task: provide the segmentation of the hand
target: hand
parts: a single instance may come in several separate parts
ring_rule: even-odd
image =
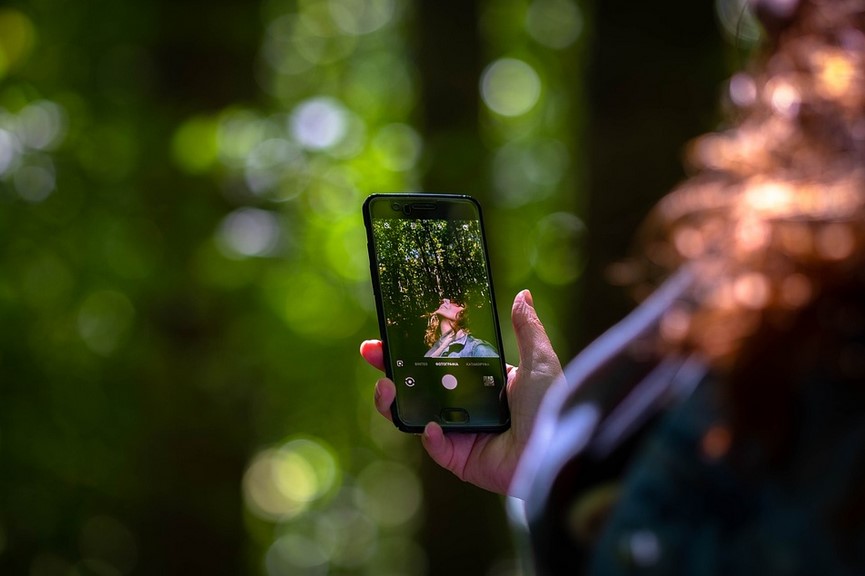
[[[463,480],[494,492],[507,493],[515,468],[530,435],[541,400],[549,387],[562,375],[562,368],[534,308],[530,292],[525,290],[516,295],[512,310],[512,319],[520,355],[520,367],[508,366],[507,394],[511,413],[511,427],[503,433],[461,433],[445,434],[435,421],[427,424],[422,435],[422,443],[433,460]],[[385,418],[391,419],[390,407],[395,398],[396,388],[391,380],[382,377],[375,385],[375,406]],[[360,354],[374,367],[384,371],[382,344],[379,340],[369,340],[361,343]]]

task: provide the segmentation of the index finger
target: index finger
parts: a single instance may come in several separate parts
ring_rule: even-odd
[[[382,344],[381,340],[364,340],[360,346],[360,354],[368,363],[379,370],[384,371],[384,364]]]

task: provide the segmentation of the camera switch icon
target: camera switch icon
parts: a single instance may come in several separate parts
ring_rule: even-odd
[[[414,378],[409,376],[405,378],[405,385],[409,387],[413,387],[416,383]]]

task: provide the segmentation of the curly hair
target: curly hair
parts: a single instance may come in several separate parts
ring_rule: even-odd
[[[438,340],[440,336],[439,330],[441,319],[434,311],[428,315],[429,317],[424,337],[424,342],[428,347],[432,347]],[[468,306],[464,306],[462,311],[458,314],[454,322],[452,322],[453,330],[456,334],[460,329],[469,334],[468,323]],[[455,300],[454,303],[462,304]]]
[[[691,300],[670,310],[662,323],[662,337],[668,347],[700,351],[716,368],[731,369],[743,356],[742,351],[765,327],[780,327],[859,272],[865,259],[865,2],[858,0],[751,1],[767,33],[767,46],[752,68],[731,78],[728,97],[732,115],[730,129],[698,138],[688,147],[687,162],[694,174],[659,202],[646,224],[643,243],[649,270],[669,271],[687,265],[697,277]]]
[[[438,333],[440,324],[440,317],[434,313],[428,314],[429,318],[424,337],[424,342],[428,347],[432,347],[438,339],[439,337]]]

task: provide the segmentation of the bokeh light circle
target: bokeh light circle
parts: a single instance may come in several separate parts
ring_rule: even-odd
[[[502,58],[489,65],[482,74],[481,81],[481,93],[483,101],[493,112],[506,117],[514,117],[524,114],[533,108],[539,100],[541,92],[541,81],[536,71],[526,62],[512,58]]]
[[[395,12],[395,0],[329,0],[329,7],[333,20],[342,31],[351,35],[361,35],[373,32],[383,27],[391,21]]]
[[[217,120],[202,116],[195,116],[182,123],[172,136],[171,149],[173,159],[178,166],[185,171],[192,174],[204,173],[212,167],[219,157],[219,124]]]
[[[493,162],[493,179],[496,191],[496,201],[502,206],[515,207],[545,199],[554,193],[567,173],[570,163],[570,159],[567,148],[561,141],[548,139],[538,139],[527,142],[517,141],[507,143],[496,151]]]
[[[42,202],[49,197],[55,188],[55,176],[53,166],[49,158],[39,164],[26,165],[20,168],[14,173],[13,180],[16,190],[21,198],[29,202],[36,203]]]
[[[320,544],[313,539],[305,535],[294,533],[289,533],[275,540],[268,550],[265,556],[265,568],[268,576],[280,576],[292,574],[319,574],[323,576],[328,573],[327,566],[329,559],[325,551]]]
[[[572,0],[535,0],[528,8],[526,15],[526,28],[531,37],[539,43],[554,49],[562,49],[574,43],[579,37],[583,30],[583,17],[576,3]]]
[[[37,36],[36,29],[31,20],[23,13],[15,9],[4,8],[0,10],[0,79],[4,76],[7,71],[23,63],[30,54],[36,44]]]
[[[281,128],[274,122],[248,110],[236,109],[238,110],[229,110],[220,115],[217,128],[216,141],[219,157],[222,163],[231,168],[243,168],[246,164],[248,156],[257,145],[268,138],[270,132],[279,132]]]
[[[320,543],[326,549],[332,564],[344,568],[354,568],[362,565],[368,561],[375,552],[379,535],[378,528],[371,518],[353,507],[335,507],[321,514],[316,521],[316,534]]]
[[[337,460],[331,449],[321,440],[309,438],[299,438],[287,442],[278,448],[269,448],[257,453],[247,468],[243,481],[243,496],[248,509],[258,517],[272,521],[295,517],[306,510],[308,506],[328,493],[337,485],[340,472]]]
[[[305,168],[305,157],[297,145],[284,138],[268,138],[254,147],[247,158],[244,174],[247,185],[254,194],[261,195],[274,190],[286,175],[292,175],[303,172]],[[289,199],[283,196],[278,199],[283,200]]]
[[[303,147],[312,150],[324,150],[339,144],[346,134],[348,124],[345,110],[341,103],[335,99],[327,97],[316,97],[300,103],[295,109],[290,118],[290,131],[295,140]]]
[[[52,148],[63,139],[65,128],[65,115],[61,107],[50,101],[41,100],[30,104],[19,112],[17,120],[17,133],[22,143],[29,148],[43,150]]]
[[[267,294],[276,311],[293,331],[306,337],[324,341],[338,340],[355,334],[366,320],[365,314],[346,297],[345,281],[332,278],[308,268],[297,270],[276,271],[267,281]]]
[[[373,140],[373,144],[380,162],[386,169],[394,171],[406,171],[414,168],[420,156],[422,148],[421,136],[408,124],[396,123],[382,127]]]
[[[217,236],[218,244],[225,254],[231,257],[265,256],[271,254],[278,245],[280,237],[280,226],[276,214],[270,211],[249,207],[236,210],[225,217],[220,226]]]
[[[363,496],[357,504],[363,510],[381,526],[392,527],[403,525],[415,517],[421,511],[422,495],[419,479],[413,470],[397,462],[379,461],[368,466],[358,477],[358,484],[362,490]]]

